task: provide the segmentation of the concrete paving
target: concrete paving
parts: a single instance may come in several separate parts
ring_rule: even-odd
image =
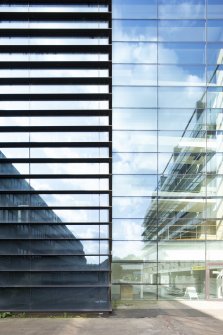
[[[42,317],[16,318],[12,317],[0,320],[0,335],[95,335],[175,335],[223,335],[223,302],[186,301],[188,302],[152,302],[147,304],[147,308],[136,308],[138,304],[123,305],[118,309],[114,310],[112,314],[99,314],[83,316],[79,315],[75,315],[72,317],[63,318],[59,317]]]

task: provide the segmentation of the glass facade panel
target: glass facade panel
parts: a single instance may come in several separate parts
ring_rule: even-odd
[[[146,86],[152,85],[150,86],[156,85],[157,81],[157,70],[156,66],[150,65],[137,65],[133,64],[129,65],[125,64],[115,64],[117,65],[113,65],[113,74],[114,76],[113,85],[117,85],[142,86]]]
[[[158,67],[158,71],[159,75],[158,78],[158,82],[160,86],[177,86],[175,87],[184,86],[205,86],[206,84],[206,71],[205,66],[180,65],[175,66],[173,65],[161,65],[159,66]]]
[[[137,43],[139,39],[138,37],[140,34],[140,41],[155,41],[157,36],[157,24],[155,20],[154,21],[150,20],[113,20],[113,41],[137,41]]]
[[[113,0],[113,18],[126,19],[130,18],[131,19],[146,19],[157,18],[157,0],[150,0],[149,2],[146,0],[139,0],[136,2],[132,0]]]
[[[162,131],[177,131],[182,130],[182,131],[186,129],[192,131],[193,131],[195,124],[199,124],[200,128],[204,130],[206,129],[206,125],[207,111],[204,111],[200,109],[195,110],[193,109],[183,109],[175,108],[171,109],[163,108],[159,108],[158,111],[158,118],[159,130]],[[209,119],[214,119],[214,115],[212,115],[213,114],[209,112]],[[190,120],[189,124],[188,120]],[[170,117],[171,114],[171,119]]]
[[[116,130],[156,130],[157,128],[157,109],[142,109],[138,108],[124,109],[113,108],[113,129]]]
[[[115,197],[114,195],[113,202],[114,207],[113,214],[113,218],[123,218],[121,217],[128,218],[141,218],[143,217],[145,213],[149,203],[151,202],[150,198],[149,198],[145,196],[143,197],[135,196],[127,197],[129,196]]]
[[[158,40],[162,42],[200,42],[205,41],[205,21],[203,20],[160,20],[158,28]]]
[[[185,1],[159,0],[155,3],[147,1],[156,7],[156,13],[148,17],[137,12],[139,6],[138,2],[128,1],[132,9],[122,2],[122,15],[118,16],[120,12],[120,2],[115,2],[113,64],[113,100],[114,104],[113,119],[113,232],[112,298],[122,306],[127,306],[126,301],[138,300],[139,306],[147,306],[145,300],[223,299],[221,278],[223,269],[222,250],[223,231],[222,226],[222,179],[223,175],[222,162],[222,70],[223,58],[221,1],[213,0],[191,0]]]
[[[133,196],[150,196],[154,192],[154,188],[158,187],[157,186],[157,176],[155,175],[114,175],[113,178],[114,191],[113,194],[115,196],[124,196],[128,195]],[[116,186],[119,185],[119,187]]]
[[[212,42],[210,43],[211,42],[207,43],[207,64],[211,64],[215,66],[217,65],[221,65],[222,63],[221,51],[223,47],[223,43],[218,43]]]
[[[131,218],[125,219],[127,218],[122,219],[118,218],[118,219],[113,218],[113,239],[116,240],[124,240],[122,241],[131,240],[136,240],[140,241],[143,237],[143,224],[142,226],[144,213],[142,210],[141,214],[142,218],[139,219],[135,218]],[[128,227],[128,230],[125,228]]]
[[[168,42],[164,43],[160,42],[158,45],[158,58],[159,64],[194,64],[201,65],[206,63],[206,47],[204,42],[195,42],[197,43],[191,42]]]
[[[113,54],[113,63],[134,63],[141,64],[139,63],[149,64],[153,64],[157,62],[157,44],[156,44],[152,42],[145,42],[141,41],[137,42],[128,42],[122,41],[124,42],[113,42],[113,48],[112,46]]]
[[[222,0],[208,0],[207,3],[207,14],[208,18],[218,19],[223,17],[223,5],[221,1]]]
[[[122,172],[122,174],[155,174],[157,171],[157,153],[125,153],[119,152],[113,154],[113,173],[116,174]]]
[[[135,108],[139,107],[140,108],[152,108],[156,107],[157,97],[157,88],[153,87],[121,86],[121,87],[114,86],[113,89],[114,94],[113,103],[114,108],[131,108],[131,107]]]
[[[159,3],[158,8],[158,14],[160,19],[172,18],[175,19],[175,18],[182,19],[189,19],[193,18],[200,19],[204,19],[205,17],[205,0],[188,0],[186,1],[182,0],[178,0],[177,2],[174,0],[159,0],[158,3]]]
[[[114,152],[157,152],[157,135],[156,137],[157,132],[153,131],[114,131],[113,148]]]
[[[118,261],[132,261],[145,261],[156,262],[157,260],[157,243],[155,242],[149,242],[147,245],[145,242],[141,241],[132,241],[128,240],[130,241],[114,241],[113,244],[114,248],[113,259],[115,262]],[[122,252],[120,255],[120,250],[122,250]]]
[[[185,82],[186,87],[159,87],[158,91],[159,101],[159,107],[162,108],[192,108],[196,105],[200,98],[204,96],[205,91],[204,87],[194,87],[192,88]],[[215,97],[215,91],[213,92],[210,91],[209,95],[209,99],[214,99]],[[202,100],[201,103],[203,102]]]
[[[207,23],[207,41],[210,42],[222,42],[223,40],[222,31],[222,27],[223,21],[221,20],[208,20]]]

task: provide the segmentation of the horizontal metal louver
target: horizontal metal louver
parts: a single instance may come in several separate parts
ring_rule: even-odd
[[[0,309],[12,311],[109,311],[111,307],[110,297],[111,229],[112,184],[111,179],[112,108],[111,24],[111,0],[69,0],[59,1],[55,0],[17,1],[1,1],[0,11],[0,157]]]

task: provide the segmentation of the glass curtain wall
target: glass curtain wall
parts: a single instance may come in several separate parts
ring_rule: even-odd
[[[113,235],[112,294],[114,301],[122,301],[160,299],[223,299],[223,225],[222,221],[223,201],[222,187],[223,183],[222,166],[223,150],[222,141],[223,29],[223,2],[219,0],[113,0]]]
[[[60,2],[51,0],[4,0],[0,7],[0,166],[0,310],[21,311],[95,311],[110,310],[110,267],[111,175],[111,4],[109,0],[65,0]]]

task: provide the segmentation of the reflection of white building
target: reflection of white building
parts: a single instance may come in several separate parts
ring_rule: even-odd
[[[223,84],[223,70],[218,70],[219,64],[208,86],[206,93],[198,103],[196,108],[183,134],[159,180],[158,189],[158,199],[155,195],[152,204],[148,210],[144,220],[145,229],[143,235],[145,240],[148,239],[153,240],[158,238],[168,240],[173,239],[177,240],[182,239],[195,239],[197,240],[206,238],[211,239],[221,239],[223,236],[221,221],[219,223],[223,213],[223,209],[221,197],[223,193],[223,181],[220,175],[223,171],[222,156],[223,149],[222,132],[222,127],[223,115],[222,111],[223,103],[223,94],[216,89]],[[223,50],[219,53],[218,65],[223,59]],[[187,130],[192,122],[194,126],[191,132]],[[215,82],[211,83],[214,77]],[[211,88],[216,88],[215,92]],[[158,232],[156,228],[158,224]]]
[[[223,95],[219,88],[223,83],[223,72],[221,68],[223,61],[223,50],[220,51],[218,61],[218,65],[208,85],[205,93],[197,104],[196,108],[183,134],[159,180],[158,187],[144,219],[144,229],[143,236],[145,243],[144,252],[151,258],[158,258],[158,283],[183,289],[193,284],[201,297],[209,297],[214,296],[221,298],[219,282],[217,275],[223,266],[220,262],[223,258],[223,249],[220,241],[223,237],[223,205],[222,201],[223,187],[223,179],[221,175],[223,171],[223,129],[222,125],[223,117],[222,109],[223,105]],[[214,269],[216,264],[218,270]],[[207,279],[205,283],[205,274]]]

